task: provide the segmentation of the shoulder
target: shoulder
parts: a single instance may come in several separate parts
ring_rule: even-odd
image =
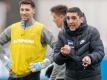
[[[44,24],[37,21],[36,20],[35,25],[37,25],[43,27],[44,27]]]
[[[94,34],[99,33],[98,29],[94,27],[89,25],[88,28],[89,33],[90,33]]]
[[[97,28],[93,27],[94,26],[89,26],[89,29],[88,34],[90,34],[90,38],[95,39],[96,39],[100,38],[100,34]]]
[[[21,22],[16,22],[12,24],[11,23],[10,27],[13,28],[21,25]]]
[[[65,29],[61,29],[61,30],[58,35],[58,38],[62,40],[63,40],[67,39],[65,37],[66,34]]]
[[[16,22],[14,23],[10,26],[18,25],[22,24],[20,23],[22,22]]]
[[[63,28],[59,31],[59,35],[61,35],[65,34],[65,29]]]
[[[94,32],[94,31],[98,31],[96,27],[92,26],[89,25],[88,28],[88,30]]]

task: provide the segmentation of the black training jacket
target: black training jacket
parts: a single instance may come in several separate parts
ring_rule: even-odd
[[[75,31],[74,32],[70,31],[65,21],[64,24],[64,29],[63,29],[59,32],[58,39],[58,40],[55,47],[54,61],[58,64],[61,65],[65,63],[66,65],[66,73],[65,71],[66,77],[79,79],[82,78],[93,77],[91,76],[101,75],[100,68],[100,63],[105,54],[104,53],[104,49],[102,41],[100,38],[100,35],[97,29],[88,25],[87,24],[85,20],[84,23],[82,23],[80,27]],[[60,51],[61,47],[63,47],[65,44],[70,45],[72,49],[69,55],[67,56],[63,56]],[[90,65],[85,69],[84,68],[82,65],[82,60],[84,56],[89,56],[91,58],[92,64]]]

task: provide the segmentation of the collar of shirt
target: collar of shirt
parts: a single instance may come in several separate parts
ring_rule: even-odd
[[[31,27],[35,22],[35,19],[33,17],[32,19],[24,21],[25,20],[21,20],[21,27],[24,29]]]

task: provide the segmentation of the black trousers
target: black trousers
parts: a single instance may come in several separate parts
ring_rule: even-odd
[[[24,77],[16,78],[14,78],[10,76],[8,80],[40,80],[40,72],[34,72]]]
[[[65,80],[63,79],[55,79],[58,80]]]
[[[68,78],[68,77],[63,80],[101,80],[101,75],[97,75],[97,76],[90,77],[88,78],[78,79],[72,78]]]

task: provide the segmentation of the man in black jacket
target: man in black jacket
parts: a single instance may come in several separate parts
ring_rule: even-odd
[[[57,43],[55,49],[54,60],[57,64],[61,65],[65,63],[66,65],[66,67],[65,80],[101,80],[100,63],[105,54],[104,55],[104,50],[102,40],[100,39],[100,35],[97,29],[88,25],[84,14],[83,13],[78,7],[72,7],[74,8],[69,8],[66,14],[66,18],[64,24],[64,29],[61,30],[59,34]]]

